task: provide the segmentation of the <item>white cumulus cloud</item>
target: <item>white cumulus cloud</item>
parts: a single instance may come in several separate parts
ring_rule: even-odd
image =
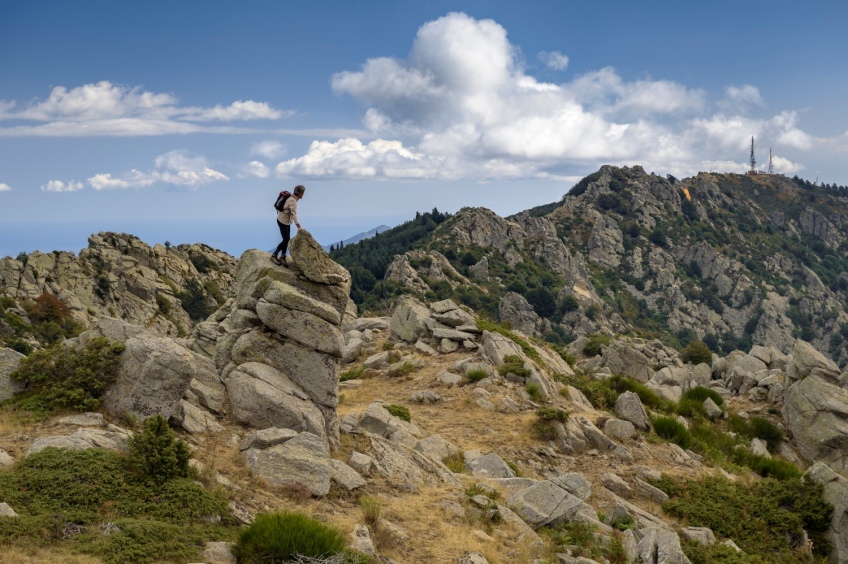
[[[214,182],[230,180],[228,176],[210,167],[207,161],[204,157],[189,154],[183,151],[176,150],[158,156],[154,162],[155,169],[147,171],[141,171],[134,169],[118,177],[114,177],[111,173],[99,173],[87,179],[90,186],[96,190],[139,188],[150,186],[159,183],[185,187],[195,189],[200,186]]]
[[[627,79],[613,68],[596,69],[563,83],[545,82],[527,73],[518,48],[509,42],[506,29],[493,20],[478,20],[462,13],[451,13],[421,26],[406,58],[377,57],[364,62],[360,69],[335,73],[330,82],[335,93],[352,97],[364,105],[363,125],[375,140],[368,142],[355,135],[313,142],[304,156],[287,159],[277,165],[277,174],[369,178],[521,178],[558,179],[568,167],[584,169],[606,163],[641,164],[677,174],[692,174],[715,162],[735,169],[754,135],[760,148],[771,146],[782,151],[807,151],[823,142],[830,148],[845,147],[847,138],[820,140],[800,129],[796,112],[785,111],[766,117],[754,117],[747,112],[751,107],[766,108],[759,90],[753,85],[727,86],[723,99],[711,101],[704,90],[670,80],[647,77]],[[554,67],[567,65],[565,54],[539,53],[540,59]]]
[[[239,100],[226,106],[219,104],[212,107],[181,106],[174,94],[145,91],[140,86],[130,87],[103,81],[69,89],[63,86],[54,87],[46,99],[34,101],[20,108],[14,101],[0,100],[0,122],[11,120],[37,123],[0,127],[0,136],[70,136],[117,135],[132,136],[203,132],[232,133],[241,132],[240,128],[203,125],[203,122],[225,122],[259,120],[277,120],[293,113],[273,108],[268,103],[249,100]]]
[[[12,188],[8,184],[0,182],[0,192],[11,191],[12,191]]]
[[[65,182],[58,180],[51,180],[41,186],[41,191],[52,192],[73,192],[81,190],[84,188],[84,183],[76,181]]]
[[[245,176],[263,178],[267,178],[270,174],[270,170],[268,166],[259,161],[252,161],[242,166],[242,174]]]
[[[249,155],[262,157],[273,160],[282,157],[286,152],[284,145],[278,141],[272,140],[265,140],[253,145],[250,149]]]
[[[537,57],[548,67],[554,70],[561,71],[566,69],[569,62],[569,57],[557,51],[551,52],[542,51],[538,53]]]

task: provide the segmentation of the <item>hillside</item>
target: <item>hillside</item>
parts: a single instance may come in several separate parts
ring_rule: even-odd
[[[128,234],[101,233],[80,253],[35,254],[1,260],[0,435],[0,562],[66,563],[180,562],[235,563],[252,538],[279,539],[291,527],[269,533],[266,517],[292,511],[310,527],[292,540],[297,550],[326,555],[311,563],[590,564],[812,563],[848,561],[848,373],[820,350],[825,332],[845,323],[841,282],[841,199],[786,179],[704,175],[678,182],[647,175],[640,169],[605,168],[581,182],[563,200],[504,219],[481,207],[446,215],[435,209],[386,232],[333,252],[335,263],[304,229],[293,238],[287,267],[274,266],[268,253],[249,249],[238,260],[201,244],[150,248]],[[329,525],[339,541],[331,551],[307,546]]]
[[[331,256],[352,271],[354,284],[353,297],[365,310],[380,311],[391,304],[391,297],[408,291],[430,299],[452,298],[496,320],[560,345],[594,332],[629,333],[662,340],[677,349],[698,338],[719,354],[757,344],[785,350],[800,337],[844,366],[847,360],[848,314],[844,311],[848,292],[848,246],[844,235],[848,214],[848,201],[841,192],[777,175],[702,174],[681,181],[647,174],[639,167],[621,168],[606,166],[578,183],[562,200],[502,219],[485,208],[468,208],[427,228],[427,213],[356,248],[335,250]]]

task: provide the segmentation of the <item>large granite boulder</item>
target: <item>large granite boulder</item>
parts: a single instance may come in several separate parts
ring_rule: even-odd
[[[783,412],[784,418],[802,455],[809,461],[821,461],[843,474],[848,472],[848,391],[821,374],[813,374],[791,385],[785,392]]]
[[[429,309],[414,298],[407,296],[402,299],[395,309],[391,318],[389,326],[389,331],[392,336],[409,343],[414,343],[420,338],[427,338],[429,334],[425,321],[430,317],[431,313]]]
[[[294,262],[308,280],[325,285],[347,285],[349,290],[351,279],[349,272],[343,267],[331,259],[319,244],[315,240],[307,230],[299,229],[296,236],[291,240],[290,251]]]
[[[499,307],[499,316],[501,322],[508,322],[511,328],[529,336],[538,336],[544,326],[544,322],[536,312],[533,307],[526,299],[516,292],[507,292],[501,300]]]
[[[638,429],[645,431],[650,430],[650,421],[638,395],[632,392],[624,392],[618,398],[615,405],[614,410],[617,416],[621,419],[630,422]]]
[[[843,476],[838,474],[825,464],[818,461],[804,475],[823,487],[823,499],[834,507],[830,526],[825,535],[832,547],[830,558],[832,562],[848,562],[848,480]]]
[[[21,391],[25,388],[23,383],[14,381],[10,377],[11,373],[18,369],[22,360],[24,355],[8,348],[0,348],[0,401],[4,401],[11,398],[16,393]]]
[[[329,453],[324,440],[310,433],[304,432],[290,438],[281,437],[281,441],[266,448],[259,448],[258,444],[254,443],[244,450],[244,456],[251,473],[266,480],[272,484],[289,486],[301,484],[307,488],[313,496],[324,496],[329,493],[332,470]]]

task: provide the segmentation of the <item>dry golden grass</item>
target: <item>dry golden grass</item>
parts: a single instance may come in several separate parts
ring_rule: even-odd
[[[16,546],[6,547],[0,548],[0,564],[102,564],[102,560],[90,556],[82,555],[75,555],[60,549],[38,549]]]

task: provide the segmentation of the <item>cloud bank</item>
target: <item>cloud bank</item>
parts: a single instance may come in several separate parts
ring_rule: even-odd
[[[154,162],[155,168],[147,171],[132,170],[116,178],[109,173],[99,173],[87,179],[88,184],[95,190],[142,188],[159,183],[194,189],[209,183],[229,180],[228,176],[210,167],[206,159],[200,156],[191,155],[182,151],[171,151],[157,157]]]
[[[8,184],[0,182],[0,192],[3,192],[12,191],[12,188]]]
[[[102,81],[69,89],[62,86],[54,87],[47,99],[34,101],[19,109],[16,102],[0,100],[0,122],[25,122],[0,127],[0,136],[42,136],[65,137],[90,136],[143,136],[207,132],[214,133],[239,133],[247,130],[230,126],[211,126],[210,123],[278,120],[293,113],[272,108],[268,103],[245,100],[236,101],[227,106],[219,105],[208,107],[181,106],[172,94],[145,91],[140,87],[128,87]]]
[[[304,155],[279,162],[275,170],[279,175],[389,179],[498,178],[561,178],[554,171],[591,169],[605,163],[636,164],[678,175],[688,175],[722,162],[736,170],[752,135],[776,150],[802,152],[826,142],[800,130],[796,113],[787,111],[768,117],[750,117],[745,111],[765,106],[757,87],[747,85],[727,87],[724,100],[710,101],[706,92],[667,80],[645,78],[628,82],[611,67],[592,71],[562,83],[541,82],[526,72],[518,49],[508,41],[506,30],[493,20],[477,20],[461,13],[453,13],[422,25],[405,60],[384,57],[367,60],[360,70],[336,73],[330,81],[335,94],[351,96],[366,107],[362,123],[374,139],[366,142],[354,137],[313,142]],[[540,53],[539,58],[552,69],[564,70],[569,58],[560,52]],[[782,155],[779,172],[796,172],[804,167]]]

